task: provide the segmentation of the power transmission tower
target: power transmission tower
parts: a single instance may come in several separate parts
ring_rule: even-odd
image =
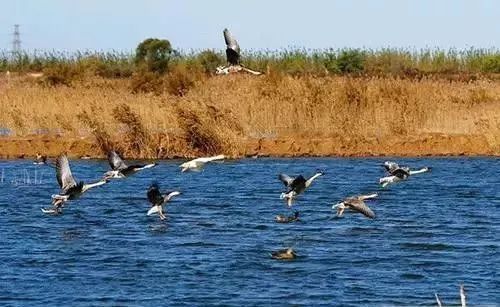
[[[21,41],[20,37],[19,24],[15,24],[14,27],[13,37],[12,46],[12,51],[14,54],[17,53],[21,52]]]

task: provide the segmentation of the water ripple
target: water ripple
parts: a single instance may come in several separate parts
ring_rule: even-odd
[[[377,179],[383,173],[380,166],[384,159],[373,158],[361,159],[273,159],[267,158],[235,161],[210,165],[201,173],[181,174],[177,166],[179,161],[161,162],[158,167],[95,189],[69,205],[61,216],[44,216],[39,209],[50,204],[50,196],[58,191],[52,169],[43,169],[46,173],[40,185],[28,186],[0,182],[0,304],[18,306],[68,305],[73,306],[104,305],[146,306],[159,305],[181,306],[190,305],[259,305],[425,306],[434,305],[434,291],[446,301],[458,301],[458,283],[465,282],[470,305],[499,304],[498,260],[500,256],[500,177],[497,173],[499,158],[454,158],[402,159],[402,163],[416,166],[433,166],[432,172],[384,189],[378,188]],[[327,172],[297,202],[294,208],[302,213],[300,223],[278,224],[273,220],[277,214],[291,214],[278,197],[283,188],[276,175],[281,172],[310,175],[319,167]],[[165,189],[179,189],[183,193],[166,207],[167,220],[161,222],[157,216],[147,217],[146,189],[154,178]],[[346,196],[377,191],[380,198],[369,202],[377,217],[370,221],[359,214],[347,212],[343,218],[336,218],[331,205]],[[106,161],[71,161],[73,173],[79,179],[94,180],[108,167]],[[270,252],[292,246],[299,256],[295,261],[276,261],[270,258]],[[22,161],[0,161],[4,174],[16,174],[20,169],[37,167]]]

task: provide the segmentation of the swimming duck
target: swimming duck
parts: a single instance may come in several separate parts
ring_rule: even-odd
[[[288,216],[282,215],[277,215],[275,219],[277,223],[289,223],[297,221],[299,221],[299,212],[297,211],[295,211],[293,215]]]
[[[160,191],[157,183],[153,183],[149,188],[147,194],[148,199],[152,206],[150,210],[147,213],[148,216],[158,212],[161,220],[163,220],[167,217],[163,213],[163,207],[171,198],[175,196],[180,195],[180,192],[176,191],[168,192],[162,195]]]
[[[280,179],[287,188],[287,192],[281,194],[280,198],[287,200],[287,204],[289,208],[292,206],[293,199],[297,197],[298,195],[302,193],[308,188],[309,188],[313,181],[320,176],[324,175],[324,172],[320,171],[308,179],[307,180],[301,175],[295,178],[289,176],[285,174],[279,174],[278,178]]]
[[[345,208],[349,208],[357,212],[361,213],[367,217],[372,219],[375,218],[374,212],[365,204],[364,200],[375,198],[379,195],[376,194],[372,194],[368,195],[362,195],[351,197],[345,198],[343,201],[332,206],[332,209],[337,209],[337,217],[342,217]]]
[[[271,258],[279,260],[292,260],[296,258],[297,256],[295,252],[292,248],[288,248],[286,249],[282,249],[271,253]]]
[[[52,195],[52,203],[53,207],[50,209],[41,209],[45,213],[52,213],[57,214],[62,212],[62,208],[67,201],[78,198],[84,193],[90,189],[104,184],[108,182],[107,180],[103,179],[97,182],[93,183],[86,184],[82,181],[77,183],[72,174],[66,154],[61,154],[56,160],[56,178],[61,189],[59,194]]]
[[[37,165],[41,165],[46,164],[47,160],[47,156],[43,155],[41,155],[38,151],[36,154],[36,157],[33,163],[33,164]]]
[[[154,163],[143,165],[144,164],[138,165],[134,165],[128,166],[118,154],[118,153],[112,150],[108,152],[108,162],[112,169],[111,171],[107,171],[104,175],[104,178],[108,179],[113,178],[124,178],[133,174],[139,171],[146,169],[151,168],[158,164]]]

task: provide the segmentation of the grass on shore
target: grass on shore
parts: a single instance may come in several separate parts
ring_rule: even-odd
[[[69,86],[49,86],[26,77],[12,78],[8,83],[0,78],[0,107],[0,127],[6,127],[13,136],[46,135],[53,137],[60,135],[69,138],[93,138],[103,150],[109,147],[118,148],[128,156],[141,157],[167,157],[173,152],[183,151],[183,155],[213,154],[222,152],[230,155],[241,153],[244,141],[250,139],[302,138],[343,138],[360,142],[394,136],[405,137],[430,133],[477,135],[487,140],[492,147],[500,152],[500,82],[481,78],[472,82],[452,81],[441,79],[412,79],[393,77],[314,76],[310,75],[294,76],[275,71],[260,77],[241,75],[214,77],[191,73],[188,68],[178,66],[178,73],[159,77],[158,92],[132,92],[130,79],[110,79],[93,76],[85,77]],[[184,90],[181,96],[172,84],[183,84]]]
[[[462,50],[422,49],[418,50],[386,48],[377,50],[365,49],[333,49],[317,50],[297,49],[273,51],[242,51],[243,63],[248,67],[265,72],[271,70],[284,74],[296,76],[301,75],[313,75],[317,76],[334,75],[395,76],[414,78],[420,78],[431,75],[440,76],[461,75],[467,77],[473,74],[500,74],[500,49],[470,49]],[[135,62],[135,53],[113,52],[76,52],[72,53],[58,52],[23,52],[12,54],[5,50],[0,52],[0,72],[43,72],[64,77],[72,77],[92,74],[105,78],[127,78],[140,71],[141,67]],[[213,74],[217,66],[226,63],[223,51],[204,50],[190,53],[174,52],[171,57],[167,71],[175,70],[175,66],[188,67],[191,72]]]

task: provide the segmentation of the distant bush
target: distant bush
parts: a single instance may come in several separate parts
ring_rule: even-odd
[[[75,66],[69,64],[63,63],[59,63],[46,67],[43,71],[43,78],[40,79],[40,82],[45,85],[52,86],[57,86],[62,85],[67,86],[71,86],[73,81],[74,81],[81,76],[81,72],[77,70]]]
[[[494,73],[500,73],[500,54],[495,54],[497,55],[492,55],[486,56],[483,58],[481,70],[485,72]]]
[[[337,65],[340,72],[350,74],[355,73],[359,73],[363,72],[364,68],[365,55],[362,51],[355,49],[349,49],[345,50],[342,50],[338,56],[337,61]]]
[[[195,72],[189,71],[186,66],[181,65],[177,65],[171,72],[169,72],[165,79],[165,83],[166,91],[170,94],[176,96],[185,96],[189,90],[195,86]]]
[[[179,107],[176,109],[180,127],[183,130],[184,138],[189,147],[203,154],[214,155],[223,152],[224,147],[223,142],[216,133],[214,125],[210,125],[193,109]]]
[[[124,137],[125,142],[124,146],[129,154],[142,157],[149,156],[150,150],[149,146],[150,142],[150,135],[149,133],[143,124],[141,118],[126,104],[120,104],[113,109],[113,116],[115,119],[126,127],[126,131]]]
[[[140,65],[144,65],[149,71],[159,73],[163,73],[168,70],[169,63],[173,50],[169,41],[164,39],[148,38],[142,42],[138,45],[136,51],[135,60],[136,64]]]
[[[330,74],[351,75],[362,74],[368,76],[396,76],[419,79],[425,76],[441,77],[448,78],[452,75],[463,74],[500,74],[500,49],[470,49],[464,50],[420,49],[422,50],[386,48],[381,50],[359,49],[327,49],[323,50],[297,49],[254,51],[245,51],[244,65],[255,70],[267,72],[273,70],[284,75],[301,76],[307,75],[322,76]],[[144,73],[146,71],[162,75],[179,66],[185,67],[189,72],[195,75],[205,74],[212,75],[216,67],[225,63],[223,51],[206,50],[199,52],[180,53],[174,50],[167,40],[151,38],[140,43],[135,53],[107,52],[75,52],[71,53],[54,51],[50,52],[20,52],[15,54],[0,50],[0,71],[23,72],[48,72],[49,78],[46,84],[55,85],[69,85],[80,77],[96,75],[105,78],[133,78],[138,92],[152,92],[147,84],[158,85],[158,79]]]
[[[138,93],[151,93],[159,95],[163,92],[163,81],[162,77],[159,73],[153,72],[143,69],[133,74],[130,82],[130,86],[131,92],[135,94]]]
[[[325,52],[321,58],[324,66],[326,70],[330,73],[336,74],[341,72],[339,67],[338,65],[337,56],[335,52]]]
[[[104,127],[103,123],[96,120],[94,115],[92,114],[89,115],[85,110],[77,115],[78,120],[84,125],[89,128],[92,134],[95,138],[97,144],[103,153],[107,153],[109,150],[114,148],[110,136],[107,132],[105,127]]]
[[[211,50],[206,50],[197,55],[198,60],[202,66],[205,74],[210,74],[208,75],[214,74],[215,71],[217,67],[224,64],[224,59],[218,54]]]

